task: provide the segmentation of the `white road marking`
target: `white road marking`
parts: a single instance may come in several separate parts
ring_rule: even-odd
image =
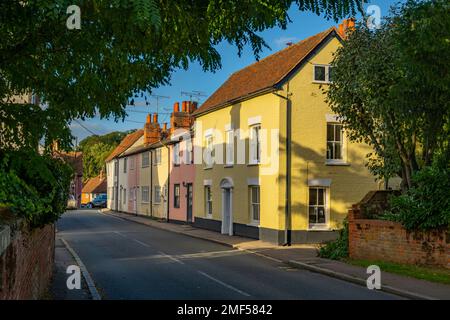
[[[200,271],[197,272],[211,280],[216,282],[227,288],[236,292],[240,294],[245,296],[250,297],[251,295],[230,285],[225,283],[220,280],[213,277],[204,272]]]
[[[177,263],[182,264],[184,265],[185,263],[178,259],[161,251],[159,251],[160,254],[165,257]]]
[[[101,297],[95,285],[93,280],[88,271],[86,267],[78,255],[65,239],[61,238],[61,240],[68,250],[72,255],[76,261],[88,286],[91,296],[93,300],[101,300]]]
[[[145,247],[150,248],[151,248],[151,246],[143,242],[136,239],[134,239],[132,240],[139,244]]]

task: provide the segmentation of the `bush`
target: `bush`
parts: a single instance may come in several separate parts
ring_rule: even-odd
[[[339,230],[338,240],[333,241],[329,242],[319,249],[319,257],[328,259],[337,260],[348,257],[349,253],[348,252],[349,237],[348,222],[346,218],[343,223],[343,228]]]
[[[400,222],[408,230],[423,230],[448,228],[450,224],[450,171],[448,167],[444,168],[436,166],[432,166],[424,168],[415,174],[412,179],[413,183],[412,187],[404,194],[399,196],[395,196],[390,199],[390,208],[383,216],[384,219]]]
[[[41,227],[49,223],[55,222],[66,209],[69,187],[73,172],[71,168],[60,160],[46,155],[41,155],[28,151],[14,151],[4,152],[0,152],[0,207],[7,208],[15,215],[26,219],[32,228]]]

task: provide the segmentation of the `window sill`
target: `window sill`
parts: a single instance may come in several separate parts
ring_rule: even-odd
[[[318,231],[332,231],[331,228],[327,225],[309,225],[307,232],[308,231],[313,231],[311,232]]]
[[[259,166],[260,164],[260,162],[250,162],[252,163],[248,163],[247,166]]]
[[[331,84],[331,82],[329,81],[325,81],[313,80],[312,83],[317,84]]]
[[[213,166],[209,167],[205,167],[202,169],[206,170],[210,170],[213,169]]]
[[[350,166],[350,163],[343,161],[339,161],[327,160],[325,163],[325,165],[330,166]]]
[[[232,164],[228,164],[224,165],[224,168],[233,168],[234,165]]]
[[[213,218],[213,216],[212,215],[208,215],[208,214],[204,217],[207,219],[208,219],[212,220]]]
[[[252,221],[252,222],[247,224],[247,226],[256,227],[260,228],[258,227],[260,227],[260,222],[258,221]]]

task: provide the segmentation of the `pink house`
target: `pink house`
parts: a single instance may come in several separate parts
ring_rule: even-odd
[[[170,145],[170,186],[169,217],[169,221],[190,223],[194,222],[193,205],[193,186],[195,173],[192,148],[193,135],[191,129],[193,122],[192,113],[196,108],[197,104],[193,102],[183,101],[181,112],[179,102],[174,104],[174,110],[171,116],[170,138],[172,142]]]

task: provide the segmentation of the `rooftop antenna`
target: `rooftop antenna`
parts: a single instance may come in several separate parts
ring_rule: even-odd
[[[199,102],[200,101],[200,97],[207,97],[207,94],[201,91],[194,90],[190,92],[186,91],[181,91],[181,95],[184,96],[189,96],[189,101],[193,101]],[[196,99],[194,100],[193,100],[193,96]]]
[[[157,95],[154,94],[150,96],[156,99],[157,107],[156,105],[157,111],[158,114],[159,112],[159,103],[160,99],[170,99],[170,97],[169,96]]]

